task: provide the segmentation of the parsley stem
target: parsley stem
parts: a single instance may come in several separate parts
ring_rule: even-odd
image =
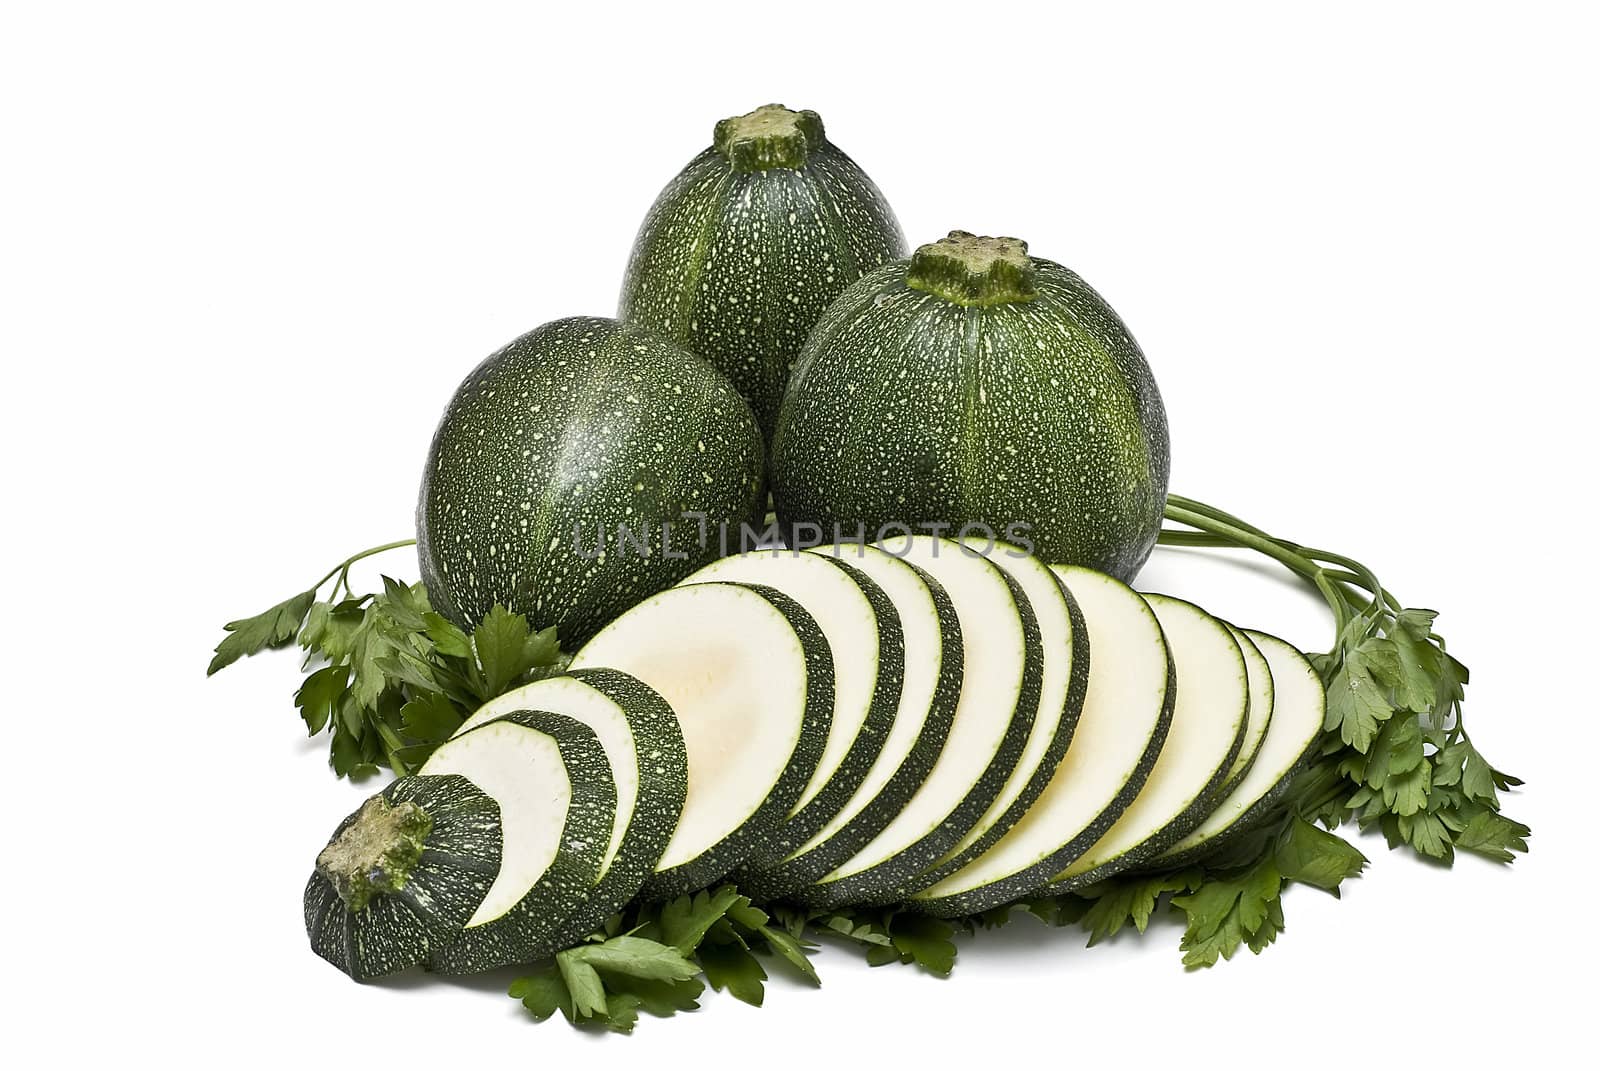
[[[395,541],[364,550],[353,555],[331,569],[314,585],[312,590],[320,589],[326,582],[338,575],[343,577],[348,594],[348,573],[351,566],[355,563],[366,558],[392,550],[415,545],[417,541],[413,538]],[[333,594],[336,595],[338,589],[336,584]]]

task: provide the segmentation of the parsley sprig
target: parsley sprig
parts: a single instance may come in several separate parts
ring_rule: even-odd
[[[355,562],[415,543],[407,539],[372,548],[347,558],[308,589],[253,617],[230,622],[207,670],[209,676],[245,656],[297,642],[305,651],[305,677],[294,698],[310,736],[330,729],[330,763],[338,776],[359,779],[386,767],[401,775],[414,770],[482,704],[516,686],[559,671],[566,665],[553,628],[533,631],[525,617],[496,604],[470,635],[431,609],[424,586],[382,577],[383,592],[359,595],[351,586],[350,571]],[[317,593],[332,581],[326,600]]]

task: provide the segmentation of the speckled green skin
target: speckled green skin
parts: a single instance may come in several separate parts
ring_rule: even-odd
[[[472,628],[496,602],[527,615],[539,627],[554,625],[569,650],[637,601],[665,588],[720,554],[717,526],[758,521],[762,500],[763,446],[749,407],[725,378],[686,351],[638,327],[600,318],[578,317],[549,323],[519,338],[480,364],[456,391],[432,441],[416,513],[420,570],[434,607],[461,627]],[[617,525],[649,534],[650,555],[617,549]],[[661,552],[661,522],[673,522],[671,551],[680,559]],[[706,514],[711,538],[701,541],[698,522],[682,518],[686,512]],[[595,553],[601,530],[607,534],[603,558],[583,558],[576,547]]]
[[[592,728],[567,716],[547,711],[517,711],[485,723],[511,722],[550,737],[557,745],[570,782],[570,800],[557,853],[545,872],[509,912],[491,921],[463,929],[454,940],[430,947],[429,967],[437,972],[452,974],[477,973],[507,965],[528,963],[556,952],[561,925],[577,904],[592,892],[613,829],[617,796],[607,757]]]
[[[951,600],[938,581],[914,564],[906,563],[926,583],[938,618],[942,647],[937,681],[927,716],[913,746],[879,794],[829,838],[803,854],[741,871],[738,875],[739,886],[760,900],[783,900],[814,883],[850,859],[886,828],[928,777],[945,745],[960,695],[963,655],[960,623]]]
[[[620,318],[646,324],[688,347],[728,375],[753,406],[765,436],[770,437],[789,370],[813,325],[835,297],[867,271],[905,255],[904,237],[895,216],[876,186],[849,157],[827,141],[817,120],[815,140],[802,167],[742,171],[714,147],[701,152],[661,192],[640,228],[626,273],[619,306]]]
[[[796,364],[772,441],[770,468],[777,513],[786,530],[805,522],[852,532],[860,522],[872,533],[888,522],[984,522],[1003,538],[1012,522],[1032,525],[1026,534],[1042,560],[1085,565],[1129,581],[1148,557],[1158,535],[1169,474],[1168,432],[1160,396],[1141,351],[1113,310],[1077,275],[1056,263],[1032,258],[1034,294],[1028,301],[966,306],[906,284],[907,261],[885,266],[857,281],[825,312]]]
[[[303,902],[307,933],[313,951],[359,982],[425,963],[432,947],[457,937],[495,880],[501,862],[501,812],[494,801],[461,776],[418,776],[396,779],[379,794],[391,804],[413,803],[425,812],[433,824],[402,888],[373,895],[361,910],[349,909],[328,877],[315,870],[305,888]],[[359,810],[342,821],[330,840],[337,840],[357,818]]]

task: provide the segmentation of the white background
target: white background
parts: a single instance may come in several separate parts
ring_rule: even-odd
[[[172,1065],[451,1066],[736,1062],[752,1066],[1106,1060],[1192,1067],[1373,1061],[1474,1067],[1576,1045],[1593,952],[1591,503],[1596,342],[1596,21],[1579,5],[1093,5],[923,2],[900,12],[812,2],[622,11],[596,5],[9,4],[0,23],[0,351],[5,360],[7,839],[8,1048],[35,1047],[33,1064],[137,1053]],[[772,100],[821,111],[831,136],[878,180],[915,244],[956,228],[1018,236],[1082,273],[1116,306],[1141,340],[1164,391],[1174,439],[1173,486],[1291,537],[1360,556],[1406,601],[1442,609],[1441,629],[1474,672],[1466,718],[1486,755],[1530,782],[1506,807],[1535,828],[1534,853],[1508,870],[1467,858],[1445,873],[1359,841],[1375,864],[1340,902],[1301,887],[1287,895],[1288,931],[1268,953],[1185,975],[1171,925],[1086,952],[1079,933],[1025,927],[967,942],[948,982],[824,951],[821,992],[776,982],[761,1011],[713,995],[701,1012],[605,1039],[523,1020],[503,981],[355,986],[307,951],[298,906],[304,874],[331,827],[369,791],[335,781],[293,712],[294,657],[263,657],[203,680],[220,624],[286,597],[353,550],[406,535],[432,425],[456,383],[482,356],[558,315],[611,314],[631,238],[655,192],[708,141],[714,121]],[[1264,568],[1162,552],[1143,580],[1318,649],[1330,640],[1317,604]],[[402,551],[381,567],[410,578],[416,563]]]

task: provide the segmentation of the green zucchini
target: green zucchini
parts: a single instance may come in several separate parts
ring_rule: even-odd
[[[691,575],[684,584],[719,581],[762,584],[784,593],[809,612],[827,641],[833,660],[835,691],[829,735],[819,763],[788,820],[743,867],[784,858],[822,829],[856,792],[882,748],[898,708],[904,671],[900,624],[892,604],[873,581],[844,562],[832,558],[779,548],[753,551],[721,559]]]
[[[1048,891],[1059,892],[1082,888],[1118,872],[1137,867],[1171,847],[1199,825],[1219,801],[1219,793],[1242,745],[1248,720],[1249,690],[1244,656],[1228,627],[1191,603],[1159,595],[1145,595],[1166,637],[1175,667],[1176,695],[1170,727],[1160,754],[1143,787],[1115,823],[1084,853],[1051,880]]]
[[[1247,775],[1268,732],[1275,705],[1275,685],[1270,665],[1257,646],[1246,632],[1224,621],[1240,648],[1246,664],[1248,686],[1250,695],[1245,736],[1238,754],[1218,794],[1220,800],[1235,789]]]
[[[992,534],[1025,545],[1046,561],[1082,564],[1130,581],[1156,544],[1170,471],[1168,433],[1160,396],[1140,348],[1111,308],[1078,276],[1055,262],[1026,256],[1025,243],[953,232],[948,239],[919,248],[913,258],[874,270],[843,293],[818,322],[794,368],[772,440],[770,467],[774,502],[783,530],[865,531],[868,539],[896,524],[984,524]]]
[[[649,326],[689,348],[731,378],[753,406],[762,430],[769,438],[789,370],[814,323],[835,297],[864,273],[906,253],[900,225],[879,190],[854,162],[827,139],[818,114],[769,105],[716,124],[712,146],[695,157],[661,192],[644,220],[634,245],[621,294],[619,317]]]
[[[904,807],[871,842],[814,884],[791,894],[790,899],[819,908],[900,899],[922,871],[945,856],[982,820],[1022,759],[1039,705],[1043,656],[1037,621],[1024,591],[993,563],[949,540],[922,535],[883,542],[882,547],[933,575],[949,594],[961,623],[963,665],[961,693],[946,743],[931,773]]]
[[[1276,803],[1321,740],[1327,695],[1320,679],[1304,655],[1280,638],[1247,629],[1245,634],[1268,663],[1274,683],[1274,707],[1271,722],[1250,770],[1198,827],[1153,862],[1163,867],[1182,865],[1216,849],[1233,836],[1248,829]]]
[[[359,982],[427,963],[434,945],[456,940],[496,879],[502,859],[501,815],[496,801],[465,778],[447,775],[401,777],[373,796],[336,828],[304,890],[303,904],[307,933],[313,951]]]
[[[828,738],[833,696],[833,667],[828,644],[812,617],[793,600],[768,586],[706,583],[673,588],[657,594],[616,619],[574,655],[572,669],[613,668],[632,675],[663,696],[678,717],[687,755],[688,783],[682,813],[652,877],[646,881],[640,895],[649,900],[668,899],[712,884],[764,849],[788,819],[815,771]]]
[[[1089,675],[1081,713],[1067,753],[1044,791],[1021,819],[983,853],[937,883],[914,894],[907,903],[915,910],[942,916],[969,916],[1032,894],[1100,839],[1140,792],[1160,753],[1170,725],[1177,691],[1174,667],[1161,627],[1149,605],[1130,588],[1111,577],[1080,567],[1053,567],[1057,577],[1072,593],[1086,625]]]
[[[900,637],[902,674],[898,706],[883,746],[856,792],[825,826],[786,858],[750,867],[738,873],[739,885],[753,896],[768,900],[783,899],[819,880],[865,847],[900,813],[929,776],[946,743],[961,691],[963,652],[960,622],[947,591],[930,574],[876,547],[857,544],[813,549],[810,553],[846,561],[854,571],[870,578],[890,601]]]
[[[549,323],[513,341],[477,367],[455,393],[432,440],[417,508],[418,551],[422,577],[434,608],[469,631],[496,602],[544,627],[554,625],[564,642],[579,643],[621,611],[724,553],[714,532],[754,521],[762,502],[763,445],[749,408],[726,379],[682,348],[639,327],[599,318],[579,317]]]
[[[554,952],[559,925],[594,886],[614,822],[617,797],[606,754],[593,730],[572,718],[550,712],[519,710],[496,718],[442,744],[421,768],[424,774],[452,773],[466,778],[496,800],[501,814],[502,854],[498,875],[456,940],[430,947],[429,968],[445,973],[466,974],[535,960]]]
[[[559,948],[580,942],[636,896],[655,869],[682,812],[687,787],[687,763],[682,733],[675,714],[663,698],[639,680],[610,669],[579,669],[562,676],[544,679],[511,691],[484,705],[463,724],[457,735],[518,709],[550,710],[575,719],[593,730],[605,751],[618,795],[615,820],[594,888],[562,922],[550,944]]]

